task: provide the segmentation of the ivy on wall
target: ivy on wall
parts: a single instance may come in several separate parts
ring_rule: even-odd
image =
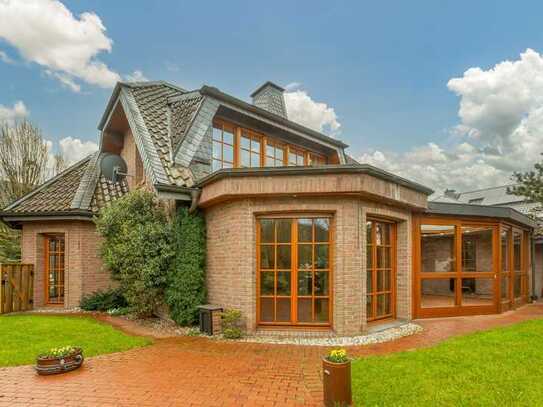
[[[168,275],[165,299],[170,308],[170,317],[180,325],[189,325],[195,323],[198,317],[198,306],[204,303],[206,298],[205,281],[205,259],[206,249],[205,222],[201,214],[189,214],[188,209],[183,207],[179,209],[174,220],[173,228],[174,234],[173,238],[175,255]]]

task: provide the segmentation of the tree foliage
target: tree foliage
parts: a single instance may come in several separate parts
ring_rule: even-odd
[[[534,202],[539,203],[543,206],[543,160],[534,165],[534,169],[526,172],[515,172],[513,176],[517,180],[518,185],[509,188],[508,192],[515,195],[519,195],[527,197],[530,200]]]
[[[198,319],[198,306],[204,303],[206,297],[205,284],[205,254],[206,248],[205,223],[203,217],[199,214],[190,214],[185,207],[179,209],[174,220],[173,229],[173,237],[175,257],[172,263],[169,273],[165,299],[170,308],[170,314],[173,320],[182,325],[191,325]]]
[[[7,123],[0,126],[0,209],[31,191],[44,181],[49,174],[48,163],[49,156],[47,144],[43,138],[40,129],[25,120],[10,127]],[[11,229],[0,221],[0,262],[20,260],[20,232]]]
[[[140,315],[150,315],[156,307],[162,303],[167,280],[167,276],[173,255],[173,250],[171,226],[168,221],[164,211],[151,193],[139,190],[131,192],[102,210],[96,221],[97,229],[103,238],[101,246],[102,259],[111,272],[113,277],[119,281],[124,296],[131,310]]]

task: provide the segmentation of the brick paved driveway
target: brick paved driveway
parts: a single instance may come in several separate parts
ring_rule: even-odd
[[[326,349],[311,347],[218,342],[196,337],[158,339],[154,345],[121,353],[89,358],[81,369],[61,376],[38,377],[30,366],[0,369],[0,406],[24,405],[65,406],[280,406],[302,405],[307,406],[320,405],[321,399],[320,358]],[[357,355],[382,354],[432,345],[448,337],[535,318],[543,317],[543,305],[527,305],[519,310],[499,315],[440,319],[418,321],[426,328],[423,333],[389,343],[349,349],[351,353]]]

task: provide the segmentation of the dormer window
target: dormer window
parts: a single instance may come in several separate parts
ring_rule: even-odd
[[[212,170],[216,171],[225,168],[246,168],[296,166],[323,165],[327,164],[327,157],[323,155],[288,144],[282,143],[275,139],[249,129],[243,128],[221,120],[215,120],[213,125],[212,148]]]
[[[221,123],[213,125],[213,149],[212,162],[213,172],[223,168],[234,168],[234,149],[235,131],[234,127],[229,125],[226,123]]]

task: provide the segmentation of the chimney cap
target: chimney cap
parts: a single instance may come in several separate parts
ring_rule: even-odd
[[[284,92],[286,90],[285,89],[278,85],[270,81],[266,81],[266,82],[257,88],[250,96],[251,97],[253,97],[263,90],[264,88],[269,86],[274,88],[280,91],[280,92]]]

